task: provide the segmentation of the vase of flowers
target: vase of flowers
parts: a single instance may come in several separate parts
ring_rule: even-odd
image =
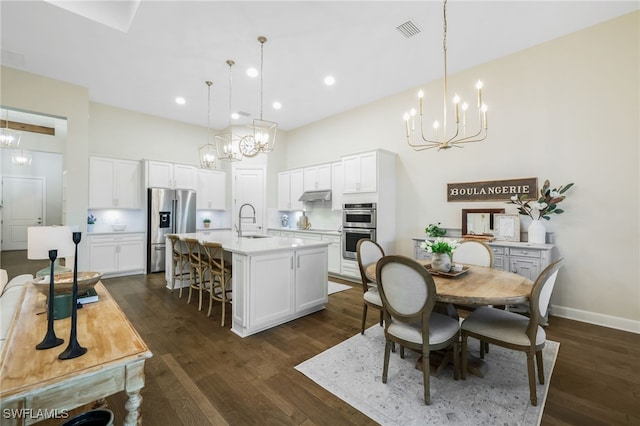
[[[537,201],[525,200],[525,195],[518,196],[516,195],[512,196],[508,204],[514,204],[518,206],[518,210],[521,215],[527,215],[532,219],[528,229],[528,242],[536,244],[544,244],[546,241],[546,229],[544,224],[541,219],[550,220],[552,214],[560,214],[565,211],[556,206],[566,198],[564,193],[573,186],[573,183],[551,189],[549,180],[545,180],[544,184],[540,191],[540,197]]]
[[[429,224],[425,229],[425,233],[426,232],[428,236],[435,238],[439,237],[443,237],[446,233],[446,229],[440,228],[440,222],[436,223],[438,224],[431,223],[433,224]]]
[[[451,268],[451,256],[460,244],[455,240],[438,237],[433,241],[426,240],[422,243],[421,247],[431,254],[431,268],[437,271],[444,272],[449,272]]]

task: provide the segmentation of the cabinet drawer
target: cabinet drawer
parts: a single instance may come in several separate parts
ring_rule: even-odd
[[[298,238],[310,240],[315,240],[320,241],[322,240],[322,236],[321,234],[311,233],[300,232],[296,232],[294,237]]]
[[[322,235],[322,240],[334,243],[339,243],[341,242],[341,238],[340,236],[332,235]]]
[[[519,248],[510,248],[509,252],[510,256],[520,256],[525,257],[540,258],[540,250],[533,249]]]
[[[292,231],[281,231],[281,235],[282,237],[293,238],[295,237],[295,233]]]
[[[342,275],[355,278],[360,279],[360,273],[359,268],[357,262],[352,261],[344,259],[343,258],[341,267],[342,271]]]
[[[505,248],[503,247],[491,247],[492,251],[493,251],[494,255],[504,255],[505,253]]]

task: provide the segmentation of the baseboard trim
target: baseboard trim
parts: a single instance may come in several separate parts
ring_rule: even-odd
[[[640,334],[640,321],[636,321],[624,318],[602,314],[576,309],[564,307],[556,305],[552,305],[552,315],[564,318],[575,320],[592,324],[616,329],[629,332]]]

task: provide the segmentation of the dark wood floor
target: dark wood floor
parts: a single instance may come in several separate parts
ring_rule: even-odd
[[[166,289],[162,273],[102,280],[155,355],[147,363],[142,409],[145,425],[193,425],[312,424],[343,425],[375,424],[370,419],[294,370],[294,366],[359,332],[361,309],[361,291],[357,288],[331,295],[326,310],[243,339],[230,332],[230,321],[224,329],[219,326],[220,307],[215,308],[211,318],[206,318],[206,310],[199,312],[193,300],[190,305]],[[591,425],[640,424],[640,335],[615,330],[560,318],[552,317],[546,330],[548,338],[561,343],[542,419],[542,425]],[[126,395],[118,394],[108,399],[109,407],[115,412],[117,425],[122,423]],[[10,277],[22,268],[19,254],[2,254],[3,268],[8,269]],[[369,317],[369,325],[375,325],[376,314]]]

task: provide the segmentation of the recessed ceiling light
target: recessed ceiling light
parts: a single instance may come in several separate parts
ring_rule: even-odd
[[[254,78],[258,76],[258,72],[257,69],[252,67],[252,68],[247,69],[246,73],[249,77]]]
[[[231,114],[231,118],[235,120],[239,119],[240,116],[239,115],[237,112],[234,112]]]
[[[324,78],[324,84],[328,86],[331,86],[335,84],[335,79],[333,76],[329,75]]]
[[[175,102],[179,105],[184,105],[186,102],[185,98],[181,97],[176,97]]]
[[[274,109],[279,110],[282,108],[282,104],[281,103],[276,101],[272,105]]]

